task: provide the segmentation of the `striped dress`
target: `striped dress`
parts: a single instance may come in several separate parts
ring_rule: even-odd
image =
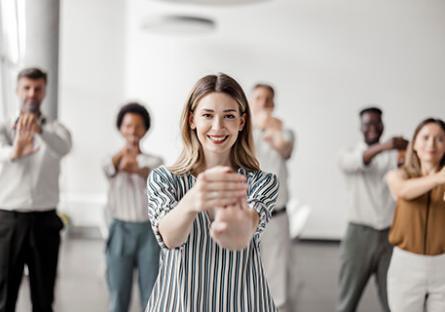
[[[248,247],[240,251],[232,251],[222,248],[210,238],[209,229],[211,222],[206,213],[199,213],[194,221],[192,230],[186,242],[178,248],[170,249],[165,245],[158,229],[159,220],[166,214],[175,207],[188,190],[194,185],[196,178],[191,175],[178,176],[171,173],[166,167],[163,166],[151,172],[148,182],[149,217],[156,237],[162,249],[161,254],[159,275],[147,305],[146,312],[217,312],[221,311],[234,312],[272,312],[276,311],[262,268],[259,249],[260,235],[270,218],[270,213],[274,207],[278,192],[278,184],[276,176],[259,171],[248,171],[242,168],[237,172],[246,176],[248,185],[248,205],[259,213],[260,219],[256,232]]]

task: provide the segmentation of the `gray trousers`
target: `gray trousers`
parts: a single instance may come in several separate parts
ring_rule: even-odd
[[[263,233],[261,237],[261,254],[263,269],[265,273],[269,288],[275,304],[280,312],[285,311],[288,304],[288,292],[290,256],[291,242],[289,232],[289,219],[287,213],[285,212],[272,217]]]
[[[387,275],[392,253],[392,247],[388,241],[388,233],[389,229],[381,230],[376,230],[367,226],[349,223],[347,229],[346,235],[341,246],[341,265],[339,279],[339,290],[336,311],[341,312],[349,312],[356,311],[360,299],[370,277],[374,274],[379,297],[383,311],[390,311],[388,304],[387,293]]]
[[[109,312],[125,312],[129,311],[133,282],[133,276],[134,270],[138,270],[138,277],[140,296],[141,311],[143,311],[147,303],[158,274],[160,248],[154,236],[149,222],[137,223],[114,220],[111,226],[106,248],[107,272],[107,279],[110,296]]]

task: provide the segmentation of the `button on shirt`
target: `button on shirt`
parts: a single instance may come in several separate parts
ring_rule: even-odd
[[[146,189],[147,183],[145,178],[138,174],[121,171],[117,171],[112,162],[112,156],[105,158],[103,169],[109,181],[109,186],[107,207],[112,218],[129,222],[145,222],[149,220],[147,207],[148,203],[146,193]],[[145,168],[154,169],[160,166],[163,162],[161,158],[153,155],[142,153],[137,156],[136,160],[139,168]]]
[[[256,154],[262,171],[275,174],[278,178],[279,184],[280,186],[275,210],[278,211],[285,206],[289,198],[289,193],[287,179],[288,181],[288,171],[286,161],[270,144],[264,140],[264,131],[257,128],[253,132]],[[288,129],[284,129],[283,134],[288,141],[294,142],[294,134],[292,130]]]
[[[34,135],[34,146],[38,149],[35,153],[15,160],[11,160],[12,148],[16,132],[14,128],[15,121],[9,121],[0,125],[0,209],[20,212],[53,210],[58,205],[59,199],[59,184],[60,164],[62,157],[66,155],[70,150],[72,145],[70,133],[62,124],[56,121],[43,122],[41,126],[43,132]],[[39,120],[44,121],[44,117]]]
[[[349,222],[366,225],[378,230],[385,229],[391,225],[393,218],[395,203],[390,194],[385,178],[388,171],[397,168],[397,158],[398,152],[394,150],[382,152],[375,156],[369,164],[365,165],[363,161],[363,154],[368,147],[364,142],[360,142],[354,149],[342,151],[339,158],[339,165],[345,175],[349,189]]]

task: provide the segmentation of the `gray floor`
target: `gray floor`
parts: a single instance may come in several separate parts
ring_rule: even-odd
[[[89,312],[106,311],[107,303],[107,292],[104,277],[105,268],[103,253],[104,244],[102,240],[88,239],[65,239],[62,247],[56,296],[55,312]],[[335,306],[337,271],[338,273],[338,244],[330,243],[299,242],[293,246],[293,259],[292,278],[293,282],[290,286],[290,291],[292,295],[292,312],[315,312],[334,311]],[[374,283],[370,281],[360,305],[358,312],[371,312],[381,311],[377,298]],[[17,312],[26,312],[31,311],[27,279],[24,278],[17,307]],[[137,291],[134,291],[133,301],[131,312],[139,311]]]

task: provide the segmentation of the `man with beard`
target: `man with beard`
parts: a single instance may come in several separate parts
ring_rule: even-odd
[[[33,311],[45,312],[54,311],[52,307],[60,241],[60,230],[64,227],[55,210],[59,200],[59,176],[61,159],[71,150],[71,137],[69,132],[60,122],[47,120],[40,109],[46,93],[47,74],[38,68],[26,68],[18,73],[16,94],[20,101],[20,113],[17,119],[0,124],[0,292],[0,312],[14,312],[25,263],[29,270],[29,279]]]
[[[409,142],[401,137],[393,137],[384,143],[380,142],[384,127],[382,120],[382,111],[375,107],[368,107],[360,111],[361,131],[363,135],[363,141],[358,143],[355,148],[341,153],[339,160],[339,165],[347,180],[350,194],[349,219],[346,233],[341,246],[341,264],[339,280],[339,294],[337,302],[337,312],[351,312],[356,310],[364,289],[370,277],[375,275],[379,298],[382,305],[382,309],[389,312],[387,297],[387,273],[393,248],[388,241],[388,232],[392,221],[395,204],[391,196],[384,178],[387,172],[397,167],[399,151],[404,150]]]

